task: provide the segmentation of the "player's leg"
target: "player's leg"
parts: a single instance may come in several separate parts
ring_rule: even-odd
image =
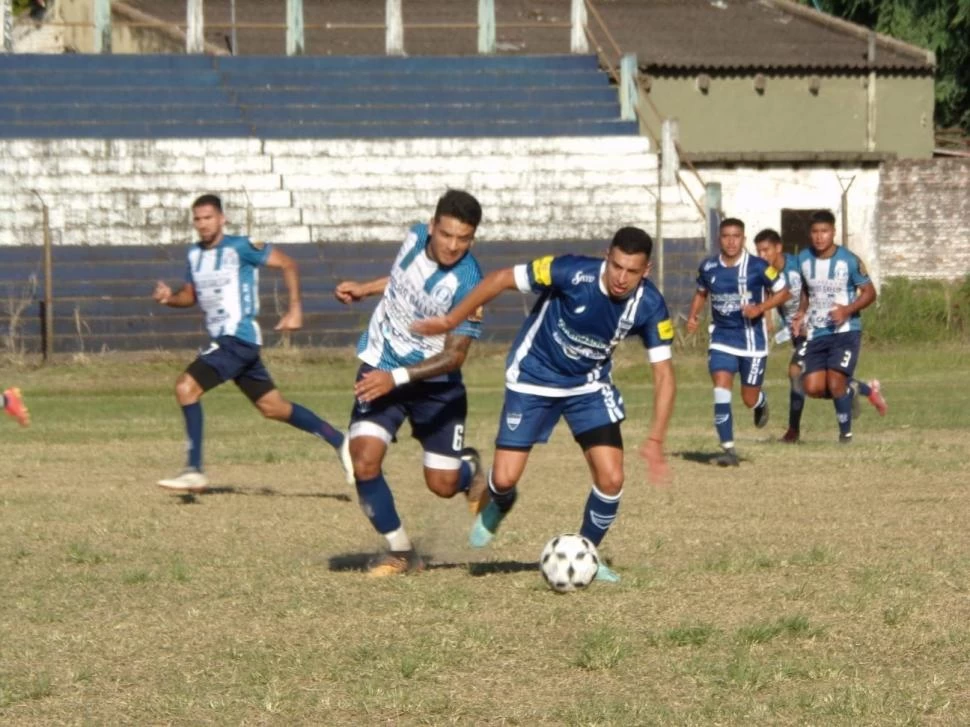
[[[852,413],[853,393],[848,384],[853,376],[858,357],[861,336],[857,330],[829,336],[833,339],[829,351],[826,376],[827,387],[832,397],[840,432],[840,442],[849,444],[852,440]]]
[[[815,398],[830,398],[827,377],[829,353],[832,335],[826,335],[807,342],[804,350],[803,363],[802,388],[806,397]]]
[[[853,419],[860,413],[857,408],[859,396],[865,397],[881,416],[885,416],[888,411],[888,406],[882,393],[880,381],[876,379],[865,382],[857,379],[853,377],[849,382],[849,386],[853,393]]]
[[[30,418],[29,411],[24,403],[20,388],[12,387],[5,390],[0,396],[0,402],[5,412],[19,423],[23,427],[29,426],[30,422]]]
[[[722,451],[712,462],[721,466],[737,466],[738,460],[734,444],[733,433],[732,392],[734,375],[739,369],[738,357],[730,354],[715,350],[709,352],[709,370],[713,384],[714,406],[714,423]]]
[[[240,389],[261,413],[264,417],[288,424],[323,440],[333,448],[340,459],[346,482],[354,485],[353,470],[345,435],[312,411],[299,404],[288,401],[275,385],[258,355],[244,373],[236,377],[235,382]]]
[[[802,386],[803,360],[807,343],[804,337],[797,337],[793,340],[794,350],[789,363],[788,372],[790,383],[789,406],[789,418],[788,429],[782,437],[780,441],[793,444],[798,442],[800,435],[800,424],[805,402],[805,394]]]
[[[764,428],[769,420],[769,410],[767,396],[763,386],[767,357],[740,357],[739,362],[739,371],[741,382],[741,390],[742,400],[746,407],[753,410],[755,428]]]

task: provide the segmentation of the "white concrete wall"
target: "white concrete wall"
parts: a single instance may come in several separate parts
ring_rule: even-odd
[[[634,223],[653,233],[656,225],[657,157],[640,137],[568,137],[535,139],[457,139],[265,141],[253,139],[211,140],[0,140],[0,245],[40,243],[41,237],[38,193],[50,209],[54,241],[65,244],[150,244],[188,241],[193,235],[188,207],[197,195],[208,192],[222,194],[233,231],[246,232],[247,216],[252,220],[251,236],[280,242],[397,241],[408,224],[430,218],[437,198],[449,187],[464,188],[477,196],[485,209],[480,239],[507,240],[597,239],[610,237],[617,227]],[[669,238],[702,235],[703,223],[698,211],[675,191],[664,194],[663,234]]]

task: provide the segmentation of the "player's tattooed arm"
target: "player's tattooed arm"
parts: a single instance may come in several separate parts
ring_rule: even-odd
[[[187,283],[177,291],[173,291],[169,285],[162,281],[158,281],[153,292],[153,299],[160,304],[172,307],[190,307],[194,305],[196,301],[196,296],[194,287],[192,283]]]
[[[518,289],[515,279],[514,268],[506,268],[489,274],[457,305],[450,312],[443,316],[423,319],[414,322],[411,327],[412,331],[424,336],[438,335],[457,328],[463,322],[476,315],[483,306],[505,291]]]
[[[371,402],[388,393],[398,386],[414,381],[427,379],[457,370],[464,362],[473,339],[462,335],[450,335],[446,338],[443,351],[426,360],[406,368],[402,367],[392,371],[372,370],[363,375],[355,385],[355,397],[362,402]]]

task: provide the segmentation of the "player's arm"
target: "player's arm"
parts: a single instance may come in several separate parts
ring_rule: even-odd
[[[153,292],[153,299],[160,304],[172,307],[181,308],[190,307],[194,305],[196,301],[196,295],[194,285],[190,282],[185,283],[178,291],[173,291],[169,285],[162,281],[158,281]]]
[[[334,292],[335,298],[342,303],[347,304],[361,300],[368,297],[383,294],[389,281],[389,276],[367,281],[369,282],[343,281],[338,284]]]
[[[516,281],[515,268],[507,268],[490,273],[484,278],[450,311],[446,315],[415,321],[410,328],[413,332],[426,336],[438,335],[455,329],[465,321],[474,317],[479,309],[506,290],[518,290],[519,286]]]
[[[686,327],[688,333],[693,334],[697,329],[699,325],[699,317],[701,310],[705,304],[708,296],[708,290],[699,287],[695,292],[690,305]]]
[[[846,305],[836,305],[830,312],[830,317],[836,326],[841,325],[853,315],[872,304],[877,299],[877,294],[873,283],[869,282],[858,287],[858,295],[854,301]]]
[[[773,293],[765,300],[759,304],[750,304],[745,306],[742,310],[743,315],[747,318],[756,318],[781,305],[791,298],[791,294],[789,289],[786,287],[778,291]]]
[[[649,330],[646,337],[648,359],[651,365],[653,380],[653,412],[648,436],[641,446],[640,452],[646,462],[650,481],[655,485],[665,484],[669,479],[669,469],[664,453],[664,445],[676,398],[676,385],[672,359],[672,351],[673,327],[669,318],[665,318]]]
[[[443,350],[439,353],[411,366],[397,368],[391,371],[373,370],[364,375],[355,385],[355,397],[362,402],[370,402],[388,393],[395,388],[410,382],[428,379],[458,370],[464,362],[471,344],[474,339],[470,336],[451,334],[446,337]]]
[[[275,330],[297,330],[302,327],[303,318],[301,294],[298,265],[294,260],[276,247],[272,247],[263,264],[268,267],[281,270],[288,293],[288,309],[275,327]]]

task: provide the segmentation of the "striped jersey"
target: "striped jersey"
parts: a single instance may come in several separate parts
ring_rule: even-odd
[[[252,344],[262,345],[262,337],[257,318],[259,311],[259,266],[265,264],[272,246],[262,243],[252,243],[248,237],[224,235],[218,244],[208,249],[198,243],[189,249],[187,257],[186,282],[193,284],[198,303],[204,313],[206,328],[211,338],[227,335],[233,336]]]
[[[785,264],[782,272],[791,294],[789,299],[777,309],[784,324],[789,327],[792,320],[799,308],[802,285],[802,279],[797,256],[792,254],[785,254]]]
[[[817,258],[812,249],[805,249],[798,255],[798,263],[803,283],[808,292],[809,304],[807,315],[807,337],[811,339],[842,332],[860,331],[862,327],[859,312],[853,313],[841,326],[834,326],[828,314],[835,305],[848,305],[858,297],[858,288],[871,283],[864,263],[853,253],[836,244],[834,254],[827,258]]]
[[[733,266],[725,265],[720,255],[705,259],[700,265],[696,281],[698,290],[707,292],[710,298],[713,324],[710,336],[709,350],[716,350],[742,357],[762,357],[767,355],[767,326],[763,315],[750,320],[742,315],[742,308],[747,305],[761,303],[773,294],[786,288],[785,278],[765,261],[744,251]]]
[[[442,267],[430,257],[427,250],[430,237],[427,224],[416,224],[410,230],[393,263],[385,291],[358,343],[357,352],[360,360],[378,369],[386,370],[413,365],[442,352],[446,335],[423,336],[409,330],[416,320],[447,315],[481,280],[482,274],[475,257],[469,251],[452,267]],[[454,330],[454,334],[478,339],[481,334],[480,316],[463,322]],[[460,372],[456,371],[427,381],[461,380]]]
[[[674,332],[664,298],[650,280],[643,279],[630,295],[623,299],[609,297],[603,281],[607,263],[601,258],[567,255],[558,257],[548,256],[514,267],[515,282],[520,291],[538,293],[539,297],[513,344],[506,362],[506,387],[513,391],[552,397],[562,397],[599,391],[604,383],[611,382],[612,354],[618,344],[629,335],[640,335],[652,363],[670,359]]]

